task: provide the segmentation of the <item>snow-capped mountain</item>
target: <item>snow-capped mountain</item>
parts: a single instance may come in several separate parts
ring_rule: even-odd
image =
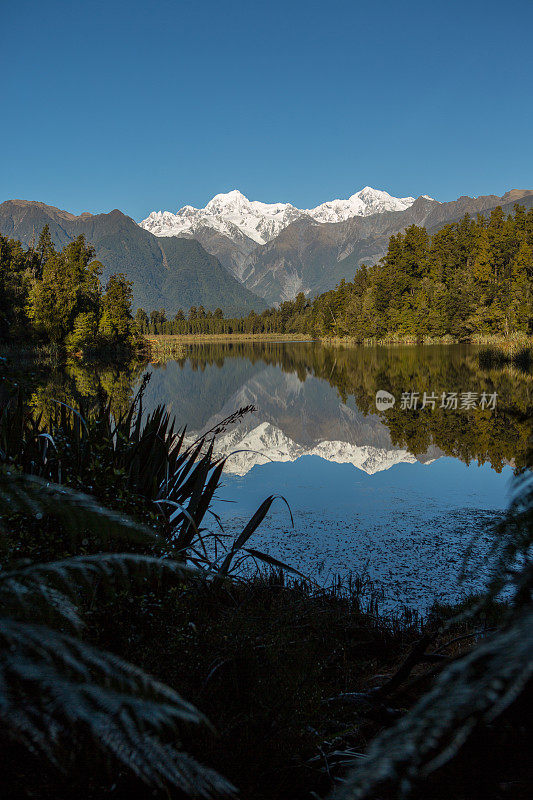
[[[212,198],[202,210],[188,205],[180,209],[176,214],[166,211],[153,212],[139,224],[157,236],[194,236],[200,228],[211,228],[238,242],[239,235],[244,235],[258,244],[263,244],[276,236],[282,229],[301,216],[303,212],[289,204],[280,203],[270,204],[249,200],[237,189],[225,194],[219,194]]]
[[[415,201],[415,197],[396,198],[384,191],[374,189],[367,186],[346,200],[335,200],[326,202],[313,209],[304,212],[319,222],[341,222],[353,217],[360,216],[364,217],[388,211],[403,211],[410,207]]]
[[[396,198],[385,192],[367,186],[346,200],[338,199],[326,202],[312,209],[299,209],[288,203],[277,203],[271,204],[248,200],[239,190],[217,195],[201,210],[187,204],[175,214],[168,211],[154,211],[139,224],[144,228],[157,236],[194,236],[201,228],[211,228],[237,242],[243,235],[260,246],[271,240],[291,223],[300,218],[307,217],[320,223],[339,222],[355,217],[364,217],[389,211],[404,211],[416,201],[414,197]]]
[[[256,412],[248,415],[237,424],[226,429],[217,436],[214,444],[216,456],[228,456],[224,469],[226,473],[243,477],[254,467],[260,467],[268,464],[292,462],[304,456],[317,456],[326,461],[350,465],[370,475],[384,471],[398,464],[428,463],[442,453],[430,445],[426,453],[415,456],[403,447],[393,445],[387,427],[378,416],[363,414],[355,405],[346,405],[327,382],[309,375],[303,383],[295,372],[283,372],[275,367],[257,367],[255,374],[228,396],[219,411],[205,420],[200,428],[190,432],[187,444],[191,444],[202,435],[202,430],[210,429],[224,419],[236,408],[255,406]]]
[[[254,466],[274,462],[283,462],[294,461],[302,456],[315,455],[331,462],[351,464],[370,475],[386,470],[399,463],[416,463],[418,459],[405,449],[388,449],[367,445],[358,445],[344,441],[321,441],[312,447],[305,447],[289,438],[281,429],[268,422],[263,422],[251,430],[245,431],[239,428],[220,436],[216,443],[217,454],[231,454],[226,463],[225,468],[226,473],[242,476],[246,475]]]
[[[224,467],[224,473],[243,477],[255,466],[265,465],[269,462],[282,463],[294,461],[300,457],[314,455],[330,462],[350,464],[370,475],[386,470],[400,463],[418,463],[431,464],[434,459],[423,459],[415,457],[408,450],[400,448],[387,449],[370,445],[359,445],[344,441],[333,441],[323,440],[312,446],[304,446],[293,440],[278,427],[266,421],[249,430],[236,429],[221,435],[217,438],[215,446],[215,456],[229,456]],[[196,437],[192,436],[185,440],[188,445],[196,441]]]

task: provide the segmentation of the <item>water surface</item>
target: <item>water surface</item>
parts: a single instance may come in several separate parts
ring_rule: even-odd
[[[256,409],[225,429],[217,438],[218,453],[230,454],[214,508],[228,534],[238,534],[266,496],[282,493],[292,508],[294,528],[284,503],[277,501],[249,544],[285,562],[324,584],[336,577],[364,573],[383,595],[382,608],[409,607],[426,610],[436,598],[454,601],[467,592],[481,588],[486,578],[490,523],[505,510],[512,473],[525,464],[533,416],[533,377],[508,368],[481,370],[475,348],[463,346],[441,347],[342,348],[311,343],[247,343],[187,344],[178,358],[131,370],[95,370],[71,365],[65,373],[51,374],[32,399],[38,408],[54,397],[73,403],[105,391],[117,411],[127,407],[144,373],[152,373],[143,401],[145,411],[163,403],[187,429],[188,442],[214,427],[239,408],[252,406]],[[466,548],[477,539],[465,582],[458,583]],[[376,392],[384,390],[395,398],[394,405],[381,412],[376,406]],[[457,409],[448,400],[452,392],[457,392]],[[405,402],[414,392],[418,402]]]
[[[145,399],[148,408],[163,402],[181,420],[187,421],[191,439],[210,429],[237,409],[252,404],[256,410],[218,436],[218,452],[230,454],[215,508],[227,532],[238,533],[266,495],[282,494],[291,506],[295,528],[283,503],[275,504],[251,544],[325,583],[338,576],[364,572],[384,596],[383,605],[388,608],[404,604],[424,610],[436,599],[456,600],[463,594],[480,587],[487,575],[488,526],[507,506],[509,483],[514,470],[524,462],[531,422],[532,378],[509,370],[484,371],[479,367],[475,347],[332,348],[311,343],[191,344],[179,359],[151,366],[152,376]],[[375,400],[377,390],[386,390],[396,398],[393,407],[379,413]],[[466,549],[473,539],[477,540],[464,583],[459,584],[459,575]],[[419,394],[416,408],[402,408],[402,392]],[[457,408],[445,406],[451,392],[457,392]],[[426,408],[421,406],[426,391]]]

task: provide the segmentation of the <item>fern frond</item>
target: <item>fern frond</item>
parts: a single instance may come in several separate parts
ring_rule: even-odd
[[[533,556],[533,474],[529,469],[515,478],[511,503],[505,516],[496,526],[493,532],[494,540],[491,554],[493,561],[492,578],[486,595],[490,598],[496,597],[512,583],[514,587],[513,595],[515,604],[527,603],[531,601],[531,572],[528,568]]]
[[[368,752],[368,757],[351,772],[343,786],[335,796],[339,800],[368,800],[381,797],[393,788],[397,797],[407,796],[415,783],[424,778],[452,758],[464,742],[478,725],[492,722],[514,701],[533,674],[533,610],[528,609],[506,629],[498,633],[442,672],[433,689],[426,695],[394,726],[375,739]]]
[[[0,602],[3,614],[16,618],[26,618],[52,625],[65,625],[75,631],[80,631],[83,626],[83,622],[78,612],[76,604],[63,592],[43,582],[31,580],[20,581],[12,577],[8,578],[0,572]]]
[[[20,568],[0,573],[0,600],[5,614],[23,619],[29,616],[34,621],[40,621],[49,624],[61,623],[79,632],[83,625],[75,604],[82,589],[92,589],[97,579],[101,585],[119,580],[129,585],[134,580],[166,574],[179,579],[196,577],[200,575],[196,569],[178,562],[160,558],[131,554],[117,554],[112,553],[73,557],[52,562],[31,564]]]
[[[12,581],[23,582],[27,580],[34,581],[55,581],[67,591],[78,589],[81,582],[90,585],[97,578],[123,577],[129,581],[137,577],[145,577],[166,572],[181,578],[198,576],[197,570],[182,563],[158,557],[124,553],[99,553],[95,555],[75,556],[55,561],[31,564],[12,570],[0,574],[0,592],[3,585]]]
[[[196,796],[228,795],[232,787],[215,773],[198,764],[165,739],[175,739],[182,723],[207,724],[206,717],[176,692],[127,662],[67,635],[43,626],[20,623],[4,617],[0,621],[0,718],[11,736],[60,766],[55,747],[68,736],[72,740],[82,735],[119,760],[147,783],[157,786],[175,785]]]
[[[157,540],[156,534],[148,528],[123,515],[102,506],[92,497],[62,485],[51,483],[41,478],[0,468],[0,516],[18,513],[28,514],[40,518],[47,514],[51,514],[69,529],[76,532],[87,531],[100,535],[113,535],[145,542]]]

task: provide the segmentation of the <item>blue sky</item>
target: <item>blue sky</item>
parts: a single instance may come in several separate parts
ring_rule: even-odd
[[[153,209],[176,209],[186,203],[201,207],[216,193],[238,188],[252,199],[288,201],[307,208],[334,197],[346,197],[368,184],[399,196],[429,194],[444,201],[465,194],[501,193],[510,188],[533,188],[533,87],[533,1],[432,0],[409,2],[341,0],[295,2],[175,1],[141,2],[49,0],[12,0],[3,4],[0,34],[1,101],[3,122],[0,126],[0,200],[16,197],[39,200],[73,211],[107,211],[117,207],[139,220]]]

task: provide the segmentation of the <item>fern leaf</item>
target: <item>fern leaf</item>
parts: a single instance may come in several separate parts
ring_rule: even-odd
[[[141,670],[109,653],[98,650],[72,637],[43,626],[20,623],[3,617],[0,621],[0,717],[11,736],[57,764],[54,745],[68,737],[75,740],[81,733],[124,764],[150,785],[160,786],[175,785],[193,795],[205,797],[227,795],[231,790],[230,784],[210,770],[206,769],[164,740],[169,737],[175,739],[182,723],[206,724],[207,720],[199,711],[168,686],[163,685]]]
[[[533,610],[529,609],[517,618],[512,625],[477,647],[472,652],[443,671],[432,690],[419,701],[408,714],[374,741],[368,752],[368,757],[353,770],[342,787],[335,796],[339,800],[368,800],[381,797],[395,787],[395,796],[407,796],[415,783],[426,777],[453,757],[464,742],[478,725],[491,722],[501,714],[516,698],[533,674]]]
[[[15,513],[29,514],[40,518],[49,513],[61,521],[71,530],[79,532],[88,530],[99,535],[114,535],[145,542],[158,540],[153,531],[127,517],[102,506],[91,496],[70,489],[65,486],[52,483],[38,477],[0,469],[0,515],[7,515]]]

